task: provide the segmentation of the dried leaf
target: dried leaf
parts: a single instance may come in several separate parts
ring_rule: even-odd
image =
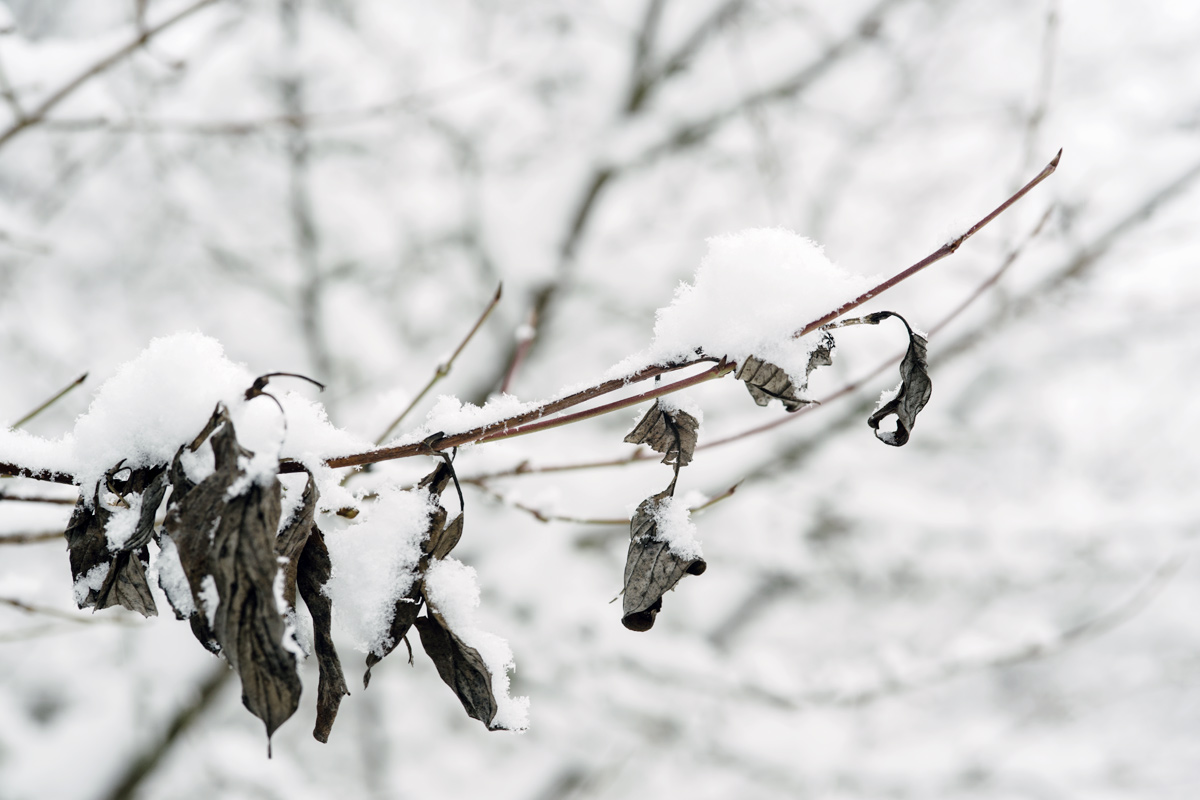
[[[460,540],[462,535],[464,524],[464,515],[461,513],[445,527],[437,526],[431,529],[426,545],[428,554],[434,559],[441,560],[447,557]]]
[[[65,532],[77,605],[81,609],[95,606],[101,584],[97,584],[95,579],[102,571],[106,577],[111,560],[104,528],[110,514],[98,501],[98,496],[93,496],[90,506],[82,495],[77,502]]]
[[[908,441],[917,416],[929,401],[932,389],[928,371],[926,338],[912,329],[904,318],[890,311],[881,311],[859,318],[842,321],[838,325],[865,324],[876,324],[893,316],[903,323],[909,335],[909,345],[900,366],[901,384],[893,398],[879,407],[867,420],[879,440],[891,446],[902,446]],[[881,420],[894,413],[897,419],[896,431],[881,431],[879,427]]]
[[[368,688],[373,667],[381,661],[394,650],[405,637],[416,619],[422,606],[422,594],[421,579],[417,577],[408,593],[397,601],[394,607],[393,617],[389,632],[391,643],[380,656],[370,652],[366,658],[366,669],[363,679],[363,687]]]
[[[418,617],[415,622],[423,648],[433,661],[441,678],[457,695],[468,715],[483,722],[490,730],[498,708],[492,689],[492,676],[479,652],[463,643],[443,622],[438,615]]]
[[[350,695],[331,634],[331,601],[321,590],[331,575],[331,563],[322,532],[314,526],[299,557],[297,568],[297,587],[312,616],[314,632],[314,648],[318,661],[319,677],[316,724],[312,735],[319,741],[327,742],[343,696]]]
[[[77,590],[76,600],[80,608],[91,607],[99,610],[119,605],[148,617],[157,615],[157,608],[149,587],[145,570],[149,556],[146,544],[153,535],[155,515],[165,493],[166,485],[165,468],[157,467],[129,470],[117,464],[106,475],[107,486],[127,506],[139,502],[137,522],[120,549],[113,552],[106,532],[115,514],[100,501],[99,486],[93,495],[90,509],[80,498],[66,532],[73,576]],[[117,479],[116,475],[129,471],[129,478]]]
[[[834,346],[833,336],[824,330],[821,339],[809,354],[804,383],[797,387],[786,371],[775,364],[750,356],[741,364],[735,377],[745,382],[749,392],[759,406],[766,406],[772,398],[780,400],[788,412],[795,412],[800,408],[813,402],[801,397],[800,393],[807,389],[807,377],[818,367],[832,364],[832,353]]]
[[[646,444],[654,451],[665,454],[662,463],[670,465],[686,466],[692,460],[697,441],[698,420],[687,412],[677,409],[666,409],[659,400],[647,410],[634,429],[624,438],[625,442],[632,444]]]
[[[641,632],[648,631],[653,626],[657,613],[662,609],[662,594],[673,589],[685,574],[700,575],[706,570],[706,562],[701,558],[685,559],[675,554],[667,543],[657,537],[656,509],[666,498],[673,495],[675,485],[674,481],[667,489],[642,501],[631,522],[631,538],[624,575],[623,610],[622,622],[628,629]]]
[[[284,643],[288,632],[285,619],[275,600],[275,579],[279,569],[275,552],[275,541],[281,513],[279,480],[248,479],[242,466],[250,454],[238,445],[234,427],[226,409],[219,404],[210,425],[215,466],[212,474],[183,494],[183,498],[168,511],[166,527],[177,547],[198,611],[193,618],[193,629],[211,621],[210,630],[223,655],[242,680],[244,705],[264,722],[269,737],[297,708],[301,688],[294,655]],[[230,496],[236,482],[241,491]]]
[[[319,491],[311,474],[305,470],[307,481],[300,501],[289,520],[282,526],[275,540],[275,552],[283,568],[284,574],[283,596],[289,607],[294,608],[296,603],[297,573],[297,564],[313,529]]]

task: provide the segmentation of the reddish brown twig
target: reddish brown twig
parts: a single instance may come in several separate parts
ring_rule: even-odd
[[[891,288],[920,271],[954,253],[967,240],[1022,198],[1026,194],[1052,174],[1059,164],[1062,154],[1061,148],[1056,155],[1041,172],[992,211],[973,225],[968,231],[945,244],[940,248],[903,271],[872,288],[835,310],[811,322],[793,335],[798,338],[816,330]]]

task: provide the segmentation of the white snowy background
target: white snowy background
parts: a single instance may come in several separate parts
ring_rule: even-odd
[[[929,340],[935,392],[905,448],[886,448],[864,422],[894,372],[771,430],[698,452],[679,490],[735,494],[693,517],[709,568],[668,595],[652,632],[625,631],[618,602],[628,525],[538,520],[624,518],[671,479],[657,462],[492,478],[465,488],[469,522],[455,556],[478,572],[478,626],[507,640],[517,661],[511,690],[531,701],[528,733],[491,733],[469,718],[420,651],[411,669],[402,648],[375,668],[369,691],[360,689],[362,654],[338,634],[350,691],[326,746],[311,739],[317,665],[305,664],[302,709],[274,737],[274,758],[227,672],[160,603],[160,618],[75,611],[63,538],[70,506],[17,500],[21,494],[75,499],[70,487],[0,480],[0,798],[513,798],[1195,798],[1200,792],[1200,565],[1191,556],[1198,527],[1200,302],[1200,5],[1192,2],[913,0],[825,3],[796,0],[215,0],[105,67],[105,60],[193,0],[6,0],[0,15],[0,422],[10,424],[85,371],[87,381],[25,427],[51,440],[70,430],[99,385],[155,338],[182,331],[211,335],[252,375],[288,369],[326,382],[325,394],[294,386],[355,437],[374,440],[456,346],[503,280],[504,298],[449,374],[401,427],[414,430],[441,393],[480,403],[499,385],[519,331],[540,304],[536,343],[509,388],[524,401],[590,382],[651,342],[656,313],[695,272],[710,236],[780,225],[822,243],[829,258],[856,275],[892,274],[937,248],[1065,150],[1059,172],[955,255],[871,303],[929,331],[997,270],[1051,206],[1051,216],[995,286]],[[460,452],[461,475],[624,458],[635,411]],[[813,375],[813,395],[826,396],[904,350],[898,323],[841,330],[836,364]],[[686,395],[704,411],[701,445],[786,417],[726,378]],[[432,465],[420,458],[374,470],[359,486],[409,485]]]

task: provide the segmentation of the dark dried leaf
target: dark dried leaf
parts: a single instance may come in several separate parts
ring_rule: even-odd
[[[632,432],[625,437],[624,441],[631,444],[646,444],[654,451],[665,454],[662,463],[670,465],[686,466],[692,460],[697,441],[698,420],[683,410],[663,408],[662,402],[658,401],[648,409]]]
[[[702,558],[684,559],[672,552],[668,544],[657,537],[657,526],[654,516],[659,505],[674,492],[674,481],[667,489],[642,501],[631,522],[631,538],[624,575],[623,614],[622,622],[628,629],[641,632],[647,631],[653,626],[657,613],[661,610],[663,594],[672,589],[686,574],[699,575],[705,571],[707,564]]]
[[[735,377],[745,382],[749,392],[759,406],[767,406],[771,399],[779,399],[789,413],[813,402],[800,396],[807,388],[807,377],[818,367],[832,364],[832,352],[834,348],[834,341],[830,333],[823,331],[821,339],[809,354],[804,383],[797,387],[784,369],[772,363],[750,356],[741,364]]]
[[[903,317],[893,312],[884,311],[868,315],[841,324],[876,324],[890,317],[895,317],[904,324],[909,336],[909,345],[900,366],[901,384],[895,396],[879,408],[868,418],[868,422],[878,439],[891,446],[902,446],[908,441],[917,416],[929,401],[932,392],[927,360],[927,341],[925,337],[915,332]],[[878,427],[884,418],[894,414],[897,418],[895,431],[881,431]]]
[[[244,705],[264,722],[269,736],[296,711],[301,689],[294,656],[284,643],[288,633],[284,616],[275,602],[274,587],[278,566],[274,547],[280,518],[280,485],[273,475],[269,481],[247,480],[239,458],[251,455],[239,446],[232,422],[225,407],[219,405],[210,424],[215,466],[213,473],[189,490],[168,512],[166,527],[178,549],[181,562],[198,609],[192,629],[211,618],[211,632],[223,655],[242,679]],[[218,600],[215,610],[206,604],[205,598],[214,587]],[[240,492],[229,496],[236,482]]]
[[[438,526],[432,527],[426,545],[429,554],[433,559],[440,560],[445,559],[461,539],[464,525],[464,515],[461,513],[445,527]]]
[[[420,616],[415,623],[420,636],[422,647],[433,661],[441,678],[455,693],[469,716],[482,721],[490,730],[497,711],[497,704],[492,689],[492,676],[479,652],[463,643],[437,616]]]
[[[149,558],[148,548],[144,545],[135,551],[122,550],[115,554],[107,575],[95,598],[95,606],[98,610],[118,605],[141,614],[146,617],[157,616],[157,608],[149,587],[146,570]]]
[[[305,471],[307,481],[301,498],[290,519],[282,526],[275,540],[275,550],[284,571],[283,597],[290,608],[294,608],[296,603],[297,564],[313,529],[319,491],[311,474]]]
[[[88,587],[88,583],[95,583],[96,570],[110,570],[111,557],[104,528],[111,513],[98,502],[98,496],[93,496],[90,506],[82,495],[77,503],[65,532],[73,581],[76,588],[76,601],[80,609],[95,606],[100,586]]]
[[[99,487],[93,495],[91,508],[86,507],[81,497],[66,532],[73,576],[78,590],[77,599],[80,608],[91,607],[99,610],[119,605],[148,617],[157,615],[157,609],[147,581],[145,568],[148,561],[147,543],[153,535],[155,515],[165,493],[166,485],[165,469],[161,467],[127,470],[117,464],[106,476],[106,484],[129,508],[138,503],[138,521],[119,551],[111,551],[106,531],[115,514],[100,502]],[[120,479],[116,476],[126,473],[129,477]],[[102,570],[104,579],[98,580]]]
[[[331,575],[331,561],[321,531],[313,527],[299,558],[297,572],[297,587],[312,616],[314,631],[314,646],[319,668],[319,679],[316,724],[312,735],[319,741],[327,742],[343,696],[350,695],[331,634],[331,601],[321,590]]]
[[[413,585],[408,593],[397,601],[394,607],[393,619],[389,631],[391,645],[385,648],[381,656],[370,652],[365,659],[367,668],[363,680],[364,688],[368,688],[373,667],[394,650],[405,637],[416,619],[422,606],[422,589],[421,580],[418,576],[414,581]]]

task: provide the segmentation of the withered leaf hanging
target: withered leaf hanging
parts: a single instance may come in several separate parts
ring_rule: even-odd
[[[175,544],[197,608],[197,616],[203,614],[220,651],[242,680],[243,704],[265,723],[268,737],[297,710],[301,688],[294,654],[284,641],[292,635],[275,598],[275,583],[279,568],[274,547],[281,514],[280,484],[274,475],[247,476],[244,466],[252,455],[238,444],[234,427],[226,408],[219,403],[208,426],[214,459],[214,472],[190,489],[168,512],[166,528]]]
[[[745,383],[748,391],[759,406],[767,406],[771,399],[779,399],[789,413],[814,402],[801,397],[800,393],[806,390],[808,377],[816,367],[832,364],[832,352],[834,348],[834,340],[826,330],[820,340],[809,354],[804,383],[797,387],[786,371],[777,365],[753,356],[747,357],[740,366],[735,377]]]
[[[622,622],[628,629],[641,632],[650,630],[662,605],[662,595],[673,588],[686,574],[701,575],[706,569],[706,562],[701,558],[683,558],[672,551],[669,543],[658,537],[656,513],[667,498],[673,496],[675,485],[674,479],[667,489],[644,500],[639,506],[631,521],[631,537],[624,574],[623,615]]]
[[[881,405],[867,420],[878,439],[891,446],[902,446],[908,441],[917,416],[929,401],[932,389],[927,360],[927,340],[923,335],[916,333],[901,315],[889,311],[883,311],[836,323],[836,327],[857,324],[875,324],[894,316],[904,324],[909,336],[909,344],[900,366],[901,383],[895,395],[887,402]],[[882,420],[892,414],[896,415],[896,428],[893,432],[878,429]]]
[[[484,660],[477,650],[467,645],[446,626],[438,613],[417,618],[416,625],[423,649],[434,663],[440,677],[455,693],[469,716],[481,721],[490,729],[494,729],[493,724],[498,708],[492,688],[492,676]]]
[[[89,505],[80,497],[66,531],[77,604],[81,608],[91,607],[99,610],[119,605],[148,617],[157,615],[157,608],[149,587],[146,571],[149,556],[147,544],[153,534],[155,515],[166,491],[165,469],[161,467],[127,469],[118,464],[106,473],[105,484],[121,506],[115,511],[102,504],[99,485],[93,494]],[[123,529],[121,546],[114,550],[108,535],[111,527],[118,518]]]
[[[297,587],[312,617],[314,633],[314,648],[318,661],[319,677],[316,724],[312,735],[319,741],[327,742],[343,696],[349,695],[343,672],[331,635],[332,603],[322,590],[330,578],[332,565],[322,532],[314,526],[300,555],[297,567]]]
[[[625,442],[632,444],[646,444],[654,451],[665,454],[662,463],[670,465],[685,466],[691,462],[697,442],[698,421],[695,417],[683,410],[665,407],[660,399],[647,410],[634,429],[624,438]]]
[[[282,524],[275,541],[275,550],[284,574],[283,597],[289,608],[294,608],[296,603],[297,573],[298,562],[314,526],[314,521],[319,492],[312,475],[305,469],[302,473],[306,476],[306,483],[299,501],[290,518]]]

